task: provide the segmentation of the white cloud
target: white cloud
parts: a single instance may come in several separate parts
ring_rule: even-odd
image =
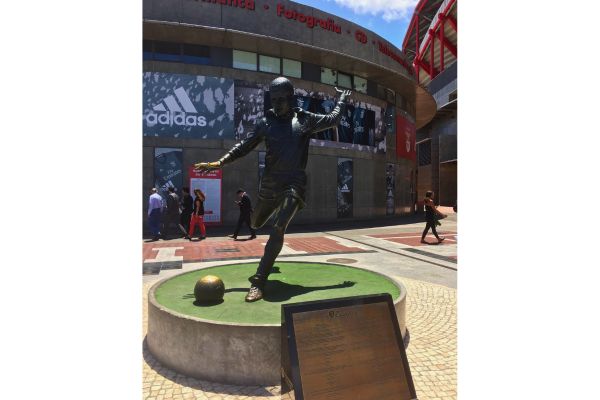
[[[363,14],[380,15],[381,13],[383,19],[388,22],[394,20],[398,20],[404,17],[411,17],[418,0],[334,0],[338,5],[349,8],[357,14]]]

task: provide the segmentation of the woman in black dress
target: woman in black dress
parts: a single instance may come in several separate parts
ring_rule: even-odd
[[[433,201],[434,193],[431,191],[427,191],[425,197],[424,204],[425,202],[426,222],[426,226],[422,234],[421,243],[430,244],[424,240],[430,228],[437,239],[440,244],[445,238],[440,238],[436,230],[436,224],[438,216],[444,218],[444,214],[438,211],[435,206]]]

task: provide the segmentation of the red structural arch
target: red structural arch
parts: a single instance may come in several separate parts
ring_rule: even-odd
[[[416,6],[403,42],[403,52],[412,63],[417,78],[420,83],[426,85],[449,65],[457,60],[457,0],[420,0]]]

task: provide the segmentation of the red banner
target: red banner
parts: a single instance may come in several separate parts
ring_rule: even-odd
[[[400,115],[396,115],[396,153],[398,157],[416,161],[416,132],[415,125],[407,119]]]

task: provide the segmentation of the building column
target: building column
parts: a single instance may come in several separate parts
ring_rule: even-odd
[[[438,133],[432,130],[431,135],[431,190],[435,192],[434,204],[439,205],[439,192],[440,184],[439,186],[440,172],[439,142],[440,142]]]

